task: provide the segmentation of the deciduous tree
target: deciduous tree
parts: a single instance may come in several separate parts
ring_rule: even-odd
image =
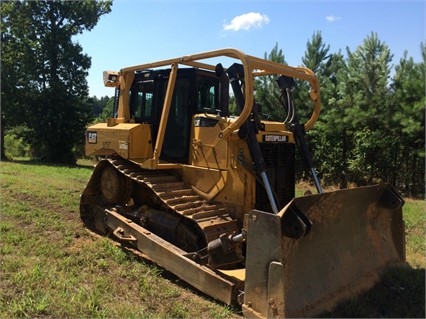
[[[110,12],[112,1],[84,1],[19,1],[1,2],[1,18],[2,44],[1,48],[2,106],[2,127],[11,127],[18,124],[27,126],[31,133],[25,137],[32,147],[34,157],[43,157],[50,161],[66,163],[74,162],[73,148],[82,142],[84,129],[91,116],[91,109],[87,102],[88,88],[86,78],[92,60],[83,51],[81,45],[73,40],[73,36],[94,28],[101,16]]]

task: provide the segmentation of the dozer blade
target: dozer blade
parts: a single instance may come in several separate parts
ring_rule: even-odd
[[[243,311],[246,317],[270,318],[299,317],[311,317],[330,310],[339,302],[352,297],[372,287],[379,279],[381,274],[388,266],[405,263],[405,238],[402,214],[403,200],[390,185],[379,185],[294,198],[287,206],[276,215],[254,210],[250,212],[248,217],[246,275]],[[300,233],[301,226],[294,219],[287,217],[295,212],[306,217],[312,224],[306,230],[306,235],[297,239],[288,236]]]

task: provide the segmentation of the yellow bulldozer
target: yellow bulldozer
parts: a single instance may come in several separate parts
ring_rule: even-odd
[[[86,131],[86,155],[98,158],[98,162],[81,196],[80,209],[82,220],[88,228],[100,233],[112,235],[118,240],[134,247],[163,268],[173,273],[200,291],[228,305],[240,305],[245,317],[274,318],[314,316],[331,309],[339,302],[372,287],[386,268],[405,263],[404,223],[402,216],[403,200],[392,186],[386,184],[328,192],[324,192],[316,173],[306,139],[306,131],[312,128],[320,114],[320,89],[318,79],[312,71],[303,67],[293,67],[254,57],[235,49],[221,49],[123,68],[119,72],[104,71],[104,85],[115,88],[115,104],[111,117],[106,122],[92,125]],[[261,106],[254,100],[254,81],[263,77],[275,79],[281,103],[287,115],[283,122],[262,119]],[[295,158],[303,159],[316,187],[317,194],[295,196]],[[312,108],[310,118],[304,123],[300,123],[293,97],[296,80],[311,87],[306,99]],[[238,115],[230,115],[230,104],[236,105]]]

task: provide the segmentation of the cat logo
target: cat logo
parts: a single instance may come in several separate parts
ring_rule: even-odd
[[[285,135],[272,135],[268,134],[263,136],[263,142],[270,142],[274,143],[287,142],[288,140],[287,136]]]

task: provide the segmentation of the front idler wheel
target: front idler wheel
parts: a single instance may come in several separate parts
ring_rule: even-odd
[[[111,166],[107,166],[102,172],[100,179],[100,185],[102,197],[106,204],[125,205],[130,199],[132,191],[132,182],[129,180],[122,174]]]

